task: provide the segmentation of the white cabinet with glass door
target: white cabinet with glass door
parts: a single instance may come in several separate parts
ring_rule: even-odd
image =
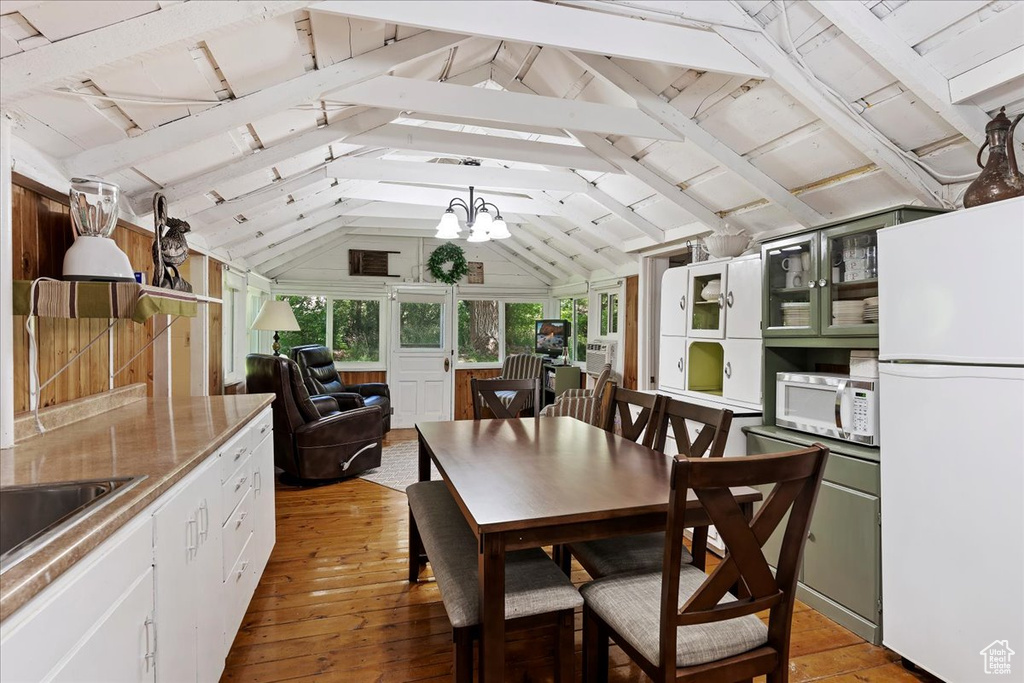
[[[429,290],[399,291],[392,305],[391,339],[392,344],[389,380],[393,410],[393,427],[408,428],[419,422],[451,420],[452,400],[453,353],[451,313],[453,309],[451,290]]]
[[[717,339],[724,338],[726,327],[725,300],[728,272],[728,261],[719,261],[714,263],[692,265],[688,267],[688,290],[690,294],[687,304],[687,335],[692,338]]]
[[[661,299],[661,335],[674,336],[686,336],[687,330],[687,316],[688,286],[689,282],[688,269],[683,266],[666,270],[662,278]]]

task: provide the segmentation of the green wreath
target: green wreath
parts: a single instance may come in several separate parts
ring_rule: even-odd
[[[438,281],[450,285],[454,285],[468,273],[468,265],[462,248],[455,244],[448,242],[434,249],[428,260],[427,265],[430,274]],[[450,269],[445,269],[445,265],[451,263]]]

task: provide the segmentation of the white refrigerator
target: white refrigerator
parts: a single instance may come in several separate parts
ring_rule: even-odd
[[[1016,199],[925,219],[879,232],[881,493],[883,643],[905,659],[949,683],[989,679],[1024,680],[1024,199]]]

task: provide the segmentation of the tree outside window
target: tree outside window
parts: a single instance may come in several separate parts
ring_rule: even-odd
[[[535,324],[537,320],[543,318],[543,303],[505,303],[505,350],[506,356],[516,354],[533,354],[536,344],[536,329]]]
[[[281,355],[289,355],[292,347],[308,344],[324,344],[326,335],[327,303],[327,298],[320,296],[279,296],[278,300],[288,301],[300,327],[299,331],[280,331]]]
[[[356,300],[334,299],[333,304],[333,332],[332,349],[333,359],[338,362],[380,362],[380,300]]]
[[[493,363],[499,361],[499,313],[498,302],[493,300],[459,300],[458,305],[458,362],[463,363]]]
[[[584,297],[578,298],[564,298],[559,301],[560,317],[571,322],[571,340],[569,352],[571,362],[582,362],[586,360],[586,347],[588,331],[588,299]]]
[[[619,295],[616,293],[601,293],[600,298],[600,333],[602,336],[610,334],[616,334],[618,331],[618,303]]]
[[[434,349],[441,348],[443,344],[442,329],[442,303],[400,302],[400,344],[402,348],[415,348]]]

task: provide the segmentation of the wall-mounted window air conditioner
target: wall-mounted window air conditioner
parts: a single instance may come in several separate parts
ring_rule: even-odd
[[[612,363],[613,370],[615,366],[615,356],[617,348],[617,340],[598,338],[587,342],[586,370],[587,374],[595,377],[600,374],[605,364]]]

